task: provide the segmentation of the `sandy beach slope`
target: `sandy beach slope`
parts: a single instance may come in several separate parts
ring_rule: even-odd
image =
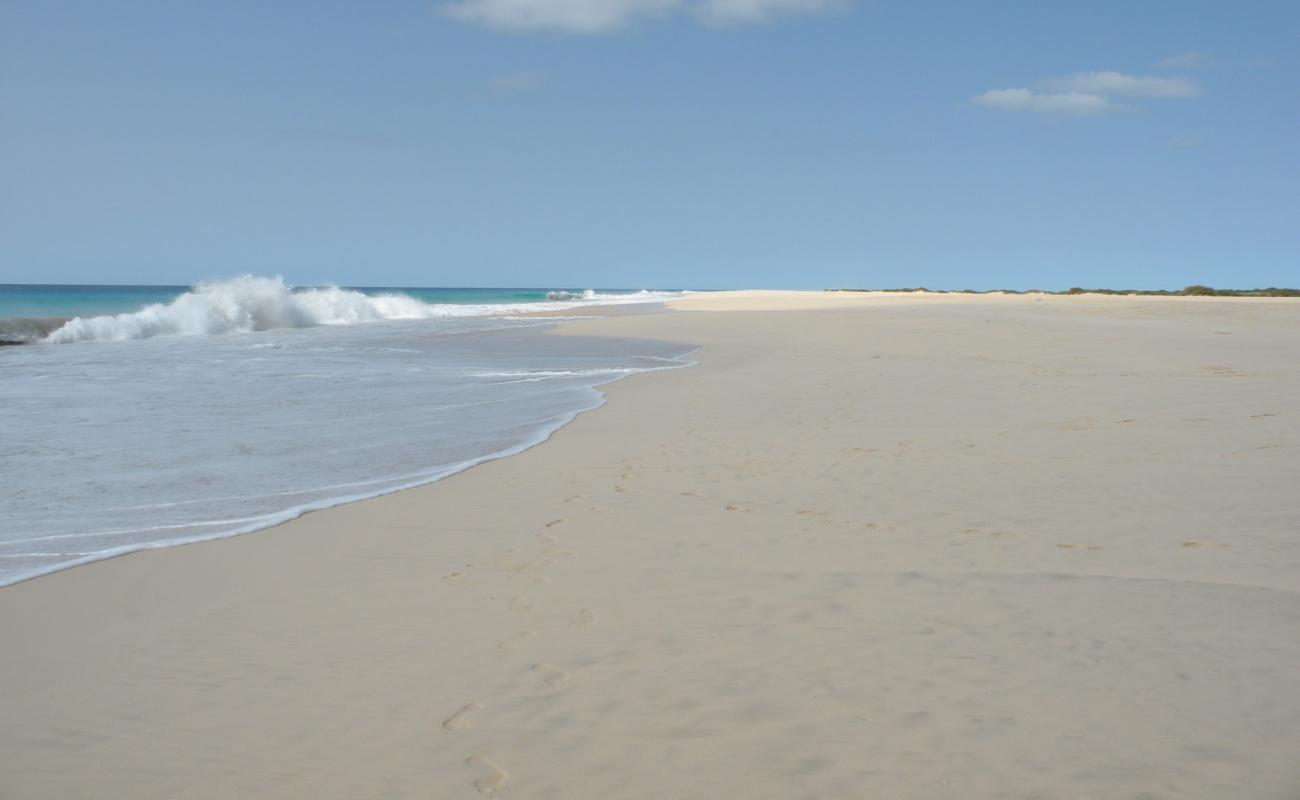
[[[0,590],[0,798],[772,798],[1300,798],[1300,304],[1295,301],[1008,296],[900,296],[742,292],[690,296],[666,311],[565,324],[556,335],[640,336],[700,344],[698,367],[638,376],[607,388],[609,401],[537,448],[430,486],[330,510],[246,537],[126,556]]]

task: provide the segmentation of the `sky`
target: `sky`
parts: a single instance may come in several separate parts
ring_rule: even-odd
[[[831,287],[1030,288],[1300,285],[1300,2],[903,2],[855,0],[460,0],[349,2],[0,0],[0,282],[185,284],[241,274],[280,275],[297,284],[644,288]]]

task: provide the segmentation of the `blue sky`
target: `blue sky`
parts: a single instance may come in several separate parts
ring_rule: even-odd
[[[0,282],[183,283],[250,272],[307,284],[666,287],[1176,287],[1195,282],[1234,287],[1300,284],[1300,2],[859,2],[828,0],[448,0],[444,2],[0,2]]]

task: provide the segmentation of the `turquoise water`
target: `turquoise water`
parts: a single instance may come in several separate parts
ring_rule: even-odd
[[[169,302],[190,288],[182,286],[113,286],[0,284],[0,319],[22,318],[69,317],[81,315],[115,314],[132,311],[149,304]]]
[[[425,483],[539,443],[577,414],[603,402],[598,386],[628,375],[683,366],[689,344],[544,334],[562,321],[519,313],[543,308],[580,316],[592,305],[654,302],[674,294],[523,289],[295,289],[274,278],[243,277],[194,287],[0,287],[3,312],[57,320],[21,346],[0,348],[0,475],[0,585],[130,551],[252,532],[312,510]]]
[[[64,317],[115,314],[133,311],[150,304],[170,302],[193,287],[188,286],[76,285],[0,284],[0,319],[23,317]],[[396,292],[408,295],[427,303],[480,304],[546,302],[548,292],[563,291],[581,295],[582,289],[566,288],[507,288],[345,287],[370,295]],[[619,290],[599,289],[599,293],[613,293]]]

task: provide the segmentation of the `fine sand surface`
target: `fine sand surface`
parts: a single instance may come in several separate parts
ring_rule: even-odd
[[[698,367],[635,377],[607,388],[609,401],[537,448],[430,486],[311,515],[257,535],[122,557],[0,589],[0,798],[772,798],[1300,798],[1300,304],[1294,301],[1011,296],[900,296],[745,292],[687,297],[668,311],[565,324],[559,334],[643,336],[701,344]]]

